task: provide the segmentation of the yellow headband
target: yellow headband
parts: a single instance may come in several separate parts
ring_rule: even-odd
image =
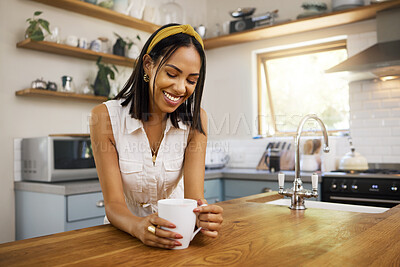
[[[204,50],[204,45],[202,40],[199,34],[195,31],[191,25],[187,24],[185,25],[180,25],[168,27],[163,29],[158,32],[151,42],[147,50],[147,54],[148,53],[153,49],[156,44],[165,38],[176,34],[181,33],[187,34],[194,37],[201,45]]]

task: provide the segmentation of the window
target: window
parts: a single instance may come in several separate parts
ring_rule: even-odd
[[[276,135],[295,132],[302,117],[307,114],[313,113],[318,115],[325,123],[329,131],[349,130],[349,97],[348,82],[334,74],[325,74],[325,70],[338,64],[347,58],[346,41],[344,40],[330,42],[264,53],[257,55],[258,73],[258,122],[260,135]]]

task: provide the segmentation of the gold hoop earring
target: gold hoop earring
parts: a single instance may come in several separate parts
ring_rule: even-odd
[[[143,78],[145,82],[149,82],[150,80],[148,74],[144,74]]]

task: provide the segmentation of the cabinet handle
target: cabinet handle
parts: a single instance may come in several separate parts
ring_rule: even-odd
[[[100,200],[96,202],[96,206],[100,208],[103,207],[104,207],[104,200]]]

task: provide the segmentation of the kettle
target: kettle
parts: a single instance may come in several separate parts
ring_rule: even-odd
[[[341,159],[339,164],[339,168],[340,170],[349,171],[364,171],[368,169],[368,164],[367,159],[360,154],[360,153],[356,152],[354,147],[352,143],[352,139],[350,138],[349,137],[350,149],[351,151],[346,153]]]

